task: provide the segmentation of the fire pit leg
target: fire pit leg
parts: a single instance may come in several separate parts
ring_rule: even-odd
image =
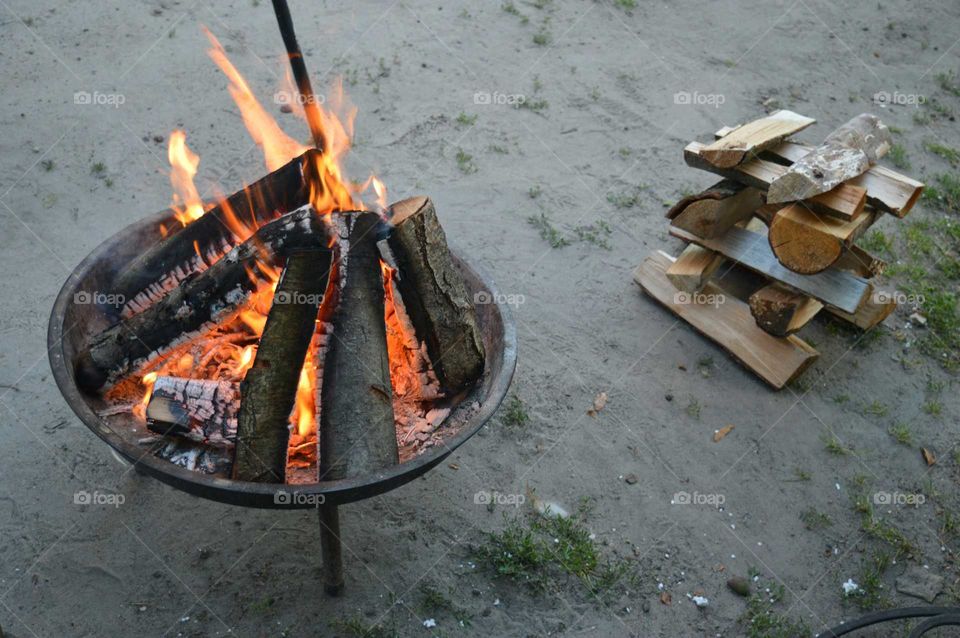
[[[344,584],[342,553],[342,547],[340,537],[339,510],[337,505],[322,505],[318,506],[325,591],[329,596],[338,596],[343,592]]]

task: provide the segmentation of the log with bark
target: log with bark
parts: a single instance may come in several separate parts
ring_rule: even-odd
[[[306,204],[307,194],[303,183],[302,170],[313,150],[308,152],[231,196],[185,227],[173,229],[171,233],[135,259],[119,274],[111,289],[127,301],[122,315],[127,316],[141,312],[161,298],[189,275],[204,269],[247,237],[237,237],[235,233],[238,225],[234,220],[255,227]]]
[[[704,145],[698,142],[692,142],[684,148],[684,159],[689,166],[709,171],[751,187],[766,191],[771,183],[787,172],[789,168],[775,162],[759,158],[755,158],[729,169],[718,168],[707,162],[699,155]],[[805,204],[818,213],[843,219],[853,219],[862,212],[866,199],[866,189],[848,184],[840,184],[836,188],[806,200]]]
[[[480,377],[484,368],[484,349],[472,299],[468,297],[461,273],[452,261],[444,233],[430,198],[414,197],[392,205],[390,219],[392,226],[387,242],[396,264],[397,272],[396,283],[419,339],[426,344],[429,357],[442,387],[450,393],[459,393],[467,388]]]
[[[324,238],[313,247],[289,255],[280,278],[252,366],[240,384],[241,401],[238,422],[233,479],[245,481],[284,483],[289,433],[289,419],[294,405],[302,367],[315,330],[321,300],[326,289],[331,265],[331,253]]]
[[[764,203],[763,193],[758,189],[744,185],[734,180],[725,179],[698,194],[687,196],[682,199],[669,210],[666,215],[673,225],[703,237],[711,238],[719,236],[736,223],[748,217]]]
[[[788,137],[815,123],[814,119],[786,110],[779,110],[765,117],[735,128],[726,136],[706,146],[700,151],[700,155],[709,163],[720,168],[729,168],[741,163],[763,150],[779,143]]]
[[[844,250],[852,245],[870,226],[879,214],[870,209],[849,222],[817,214],[806,207],[806,202],[798,202],[781,208],[774,214],[769,226],[769,240],[771,248],[781,263],[792,271],[803,274],[812,274],[824,271],[839,260]]]
[[[846,181],[847,185],[859,187],[866,190],[866,203],[876,209],[893,215],[900,218],[905,217],[922,195],[925,184],[882,165],[876,164],[859,176]],[[761,158],[770,159],[788,166],[810,153],[814,147],[795,141],[785,141],[761,153]],[[716,132],[716,137],[722,137],[734,129],[725,127]]]
[[[326,240],[326,232],[320,219],[309,204],[264,225],[249,239],[236,247],[203,272],[191,276],[142,313],[123,319],[93,338],[84,351],[78,354],[75,375],[78,386],[88,392],[97,391],[120,375],[128,373],[141,361],[191,338],[205,326],[224,321],[239,309],[266,278],[260,269],[262,264],[273,267],[280,263],[281,257],[298,248],[310,247]],[[251,274],[257,274],[261,282],[254,281]]]
[[[158,376],[154,383],[150,399],[146,409],[147,427],[150,431],[160,434],[182,437],[196,442],[219,446],[232,447],[236,438],[239,395],[236,385],[227,381],[183,378],[164,376]]]
[[[804,200],[829,191],[847,180],[860,176],[891,148],[892,141],[889,129],[874,115],[864,113],[855,117],[828,135],[824,142],[792,165],[789,170],[772,182],[768,190],[767,198],[769,203],[779,203]]]
[[[776,283],[772,283],[751,294],[749,301],[750,310],[758,326],[770,334],[783,337],[794,333],[808,323],[824,306],[820,301],[786,288]]]
[[[324,360],[322,377],[318,382],[320,421],[320,448],[319,481],[338,480],[381,471],[399,462],[386,337],[383,274],[377,244],[380,220],[374,212],[341,213],[333,218],[337,228],[337,258],[321,313],[322,321],[332,323],[332,334]]]

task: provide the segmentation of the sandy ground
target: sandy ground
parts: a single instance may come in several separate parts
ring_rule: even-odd
[[[315,515],[241,509],[199,500],[129,471],[74,417],[51,381],[45,346],[47,314],[68,272],[107,235],[170,201],[164,138],[179,126],[202,159],[197,183],[231,191],[265,171],[199,32],[204,23],[221,38],[239,69],[288,131],[306,138],[305,127],[270,100],[282,75],[281,43],[268,2],[189,2],[67,3],[2,0],[0,18],[0,420],[0,622],[7,633],[22,636],[307,636],[332,634],[335,621],[381,622],[400,635],[739,636],[745,603],[725,588],[726,577],[756,568],[762,582],[786,587],[779,611],[819,629],[860,612],[842,598],[841,583],[856,576],[878,541],[865,536],[850,500],[855,475],[865,475],[872,490],[930,495],[924,507],[886,507],[881,514],[918,545],[918,554],[893,566],[883,579],[895,603],[917,603],[893,591],[893,580],[911,565],[925,566],[956,590],[955,541],[941,536],[944,508],[955,507],[958,402],[951,375],[888,334],[859,348],[856,335],[836,334],[820,321],[806,330],[823,355],[801,385],[776,394],[639,292],[630,273],[649,250],[680,247],[666,235],[665,204],[714,180],[682,165],[683,144],[763,113],[766,98],[820,120],[806,138],[813,141],[872,104],[877,91],[930,94],[936,74],[959,66],[960,7],[949,2],[639,1],[633,10],[607,1],[516,2],[516,14],[494,2],[455,4],[420,2],[293,3],[299,35],[318,86],[340,73],[359,112],[351,174],[379,173],[395,199],[418,192],[433,196],[449,236],[514,298],[521,356],[513,388],[531,416],[524,427],[506,427],[501,416],[436,471],[393,493],[344,508],[349,594],[333,601],[321,592]],[[528,488],[571,509],[585,496],[594,506],[586,522],[606,556],[628,559],[639,583],[607,606],[595,602],[572,580],[539,597],[474,561],[469,547],[523,512],[474,504],[480,489],[520,495]],[[916,126],[911,105],[879,109],[914,155],[912,175],[948,170],[948,164],[920,151],[924,138],[960,146],[953,121]],[[420,604],[424,582],[446,593],[473,618],[466,626]],[[908,422],[917,444],[934,450],[942,461],[927,469],[917,449],[899,445],[886,432],[893,422]],[[74,505],[78,490],[116,491],[126,497],[122,507]],[[572,245],[552,249],[527,218],[542,212]],[[577,238],[576,230],[601,220],[610,225],[609,249]],[[670,505],[678,491],[723,496],[724,507]],[[833,519],[825,530],[807,531],[798,515],[812,507]],[[944,385],[940,417],[924,412],[931,382]],[[609,393],[608,405],[595,419],[584,413],[600,390]],[[855,453],[828,455],[823,439],[832,433]],[[500,103],[517,94],[537,108],[515,109]],[[710,605],[700,610],[686,597],[702,589]],[[710,439],[726,423],[737,426],[720,444]],[[887,332],[904,328],[904,313],[889,318]],[[658,583],[673,593],[673,605],[660,604]],[[75,104],[80,90],[95,95],[94,104]],[[674,103],[680,90],[694,95],[690,105]]]

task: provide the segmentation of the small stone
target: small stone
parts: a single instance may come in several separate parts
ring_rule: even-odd
[[[154,135],[152,139],[156,143],[162,143],[164,140],[164,136],[162,135]]]
[[[288,114],[293,112],[292,106],[290,104],[284,103],[280,105],[279,110],[283,113],[284,113]]]
[[[927,323],[927,319],[923,316],[918,313],[912,313],[908,318],[911,323],[917,326],[921,327],[925,327]]]
[[[626,483],[631,485],[636,484],[639,480],[638,476],[632,473],[625,476],[624,479]]]
[[[642,604],[642,610],[645,614],[650,612],[650,608],[651,608],[650,604],[648,600],[644,600]]]
[[[906,572],[896,579],[895,585],[898,592],[905,595],[921,599],[931,604],[938,594],[942,591],[944,583],[943,577],[930,573],[928,570],[916,567],[911,567]]]
[[[664,398],[668,401],[668,402],[673,400],[674,396],[672,393],[667,393]]]
[[[737,576],[730,578],[727,582],[727,586],[736,594],[743,597],[748,597],[750,594],[750,584],[748,580],[742,577]]]

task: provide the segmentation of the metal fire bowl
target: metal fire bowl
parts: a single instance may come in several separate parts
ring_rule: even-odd
[[[75,357],[88,338],[111,324],[107,311],[92,304],[76,304],[75,294],[79,291],[109,293],[111,283],[124,266],[140,253],[160,239],[159,225],[173,220],[172,210],[167,209],[133,223],[104,242],[82,261],[61,289],[52,311],[48,331],[48,347],[53,375],[64,398],[83,423],[140,471],[185,492],[216,501],[250,507],[285,509],[314,508],[316,503],[341,504],[368,498],[394,489],[424,474],[473,436],[496,411],[506,394],[514,373],[517,354],[516,330],[509,310],[500,303],[501,296],[491,279],[454,254],[454,259],[461,270],[471,299],[488,302],[475,304],[486,353],[486,369],[480,382],[451,412],[441,427],[453,429],[456,433],[409,461],[373,474],[349,479],[300,485],[270,484],[236,481],[185,469],[158,457],[135,441],[143,431],[134,432],[135,417],[111,417],[110,423],[97,414],[106,405],[101,398],[81,393],[73,376]],[[476,402],[480,409],[469,409]],[[298,498],[288,498],[294,492]]]

